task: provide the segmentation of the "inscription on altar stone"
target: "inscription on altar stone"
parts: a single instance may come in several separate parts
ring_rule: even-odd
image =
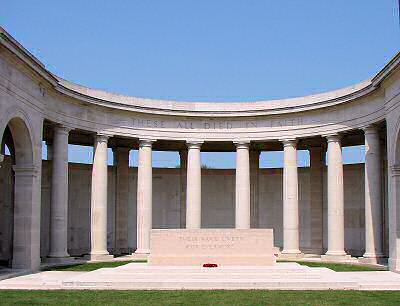
[[[159,229],[152,229],[151,234],[149,264],[154,265],[200,265],[208,263],[214,263],[225,266],[234,265],[246,265],[250,266],[271,265],[275,264],[275,259],[273,245],[273,229]]]

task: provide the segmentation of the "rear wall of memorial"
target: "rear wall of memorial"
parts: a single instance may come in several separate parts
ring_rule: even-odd
[[[69,163],[69,195],[68,246],[70,255],[81,255],[89,252],[90,244],[90,199],[91,165]],[[202,169],[202,228],[234,228],[235,200],[235,169]],[[185,209],[182,194],[185,185],[181,181],[181,169],[165,169],[153,168],[153,228],[184,228],[184,221]],[[355,256],[364,254],[364,164],[358,164],[344,166],[345,194],[345,247],[348,252]],[[300,241],[301,250],[306,253],[317,253],[326,249],[327,236],[326,231],[326,168],[324,172],[323,193],[323,210],[312,209],[310,168],[299,168]],[[252,217],[253,227],[274,229],[275,246],[283,247],[282,169],[259,169],[258,188],[258,204]],[[49,231],[51,171],[50,162],[44,161],[42,177],[41,256],[46,256],[49,251]],[[136,202],[137,168],[129,168],[129,197],[128,216],[129,246],[132,250],[136,249]],[[115,239],[115,167],[108,167],[108,244],[109,252],[113,250]]]

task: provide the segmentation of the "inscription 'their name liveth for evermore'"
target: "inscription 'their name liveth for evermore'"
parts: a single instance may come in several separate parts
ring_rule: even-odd
[[[243,237],[235,236],[226,236],[222,237],[214,236],[204,236],[200,237],[192,236],[179,236],[178,239],[184,242],[185,249],[230,249],[234,247],[235,243],[243,240]]]

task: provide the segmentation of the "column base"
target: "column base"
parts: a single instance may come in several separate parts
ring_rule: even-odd
[[[366,253],[362,256],[364,257],[357,258],[360,263],[371,264],[386,264],[387,262],[387,258],[382,254],[376,254]]]
[[[304,254],[298,249],[287,249],[283,248],[283,249],[279,255],[280,260],[281,259],[294,260],[300,259],[304,257]]]
[[[85,255],[84,258],[89,261],[112,261],[114,258],[114,256],[107,253],[98,254],[94,253],[90,253],[92,254]]]
[[[321,261],[324,262],[357,262],[357,260],[356,258],[352,258],[351,255],[347,255],[345,252],[343,255],[332,253],[334,254],[328,253],[324,255],[321,255]]]
[[[76,261],[77,260],[73,257],[68,256],[62,257],[56,257],[48,256],[44,261],[46,262],[44,263],[55,264],[64,264],[75,263]]]
[[[118,256],[128,255],[132,252],[129,251],[129,248],[119,248],[121,249],[116,249],[113,251],[113,255]]]
[[[70,256],[70,254],[66,253],[51,253],[51,252],[46,256],[49,258],[69,258]]]
[[[131,260],[143,261],[147,261],[150,254],[138,253],[132,253],[132,254],[124,256],[123,258],[126,259],[124,258]]]
[[[279,259],[292,260],[296,260],[301,259],[304,257],[304,253],[298,250],[286,250],[288,251],[283,250],[278,256]]]

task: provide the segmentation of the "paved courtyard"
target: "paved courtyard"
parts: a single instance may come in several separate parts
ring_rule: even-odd
[[[167,266],[160,267],[150,266],[145,263],[133,263],[114,268],[104,268],[89,272],[53,271],[48,271],[22,276],[0,281],[0,289],[30,289],[35,290],[58,289],[112,289],[127,290],[152,289],[156,290],[189,289],[265,289],[288,290],[314,290],[333,289],[356,290],[400,290],[400,274],[387,271],[337,272],[327,268],[313,268],[293,263],[278,263],[272,267],[229,267],[207,268],[188,266],[177,267]]]

